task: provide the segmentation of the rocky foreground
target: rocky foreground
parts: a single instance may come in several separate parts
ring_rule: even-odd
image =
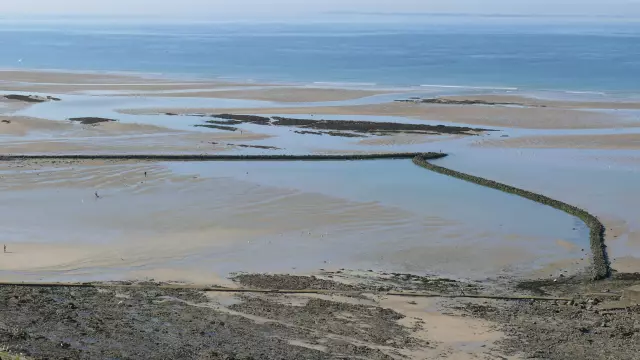
[[[488,320],[506,336],[483,354],[495,358],[517,355],[526,358],[553,359],[636,359],[640,346],[640,306],[635,305],[630,287],[640,284],[640,274],[618,274],[610,281],[592,282],[579,278],[513,283],[477,283],[403,274],[384,274],[337,271],[311,277],[283,275],[239,275],[234,279],[241,289],[254,289],[258,292],[204,291],[200,289],[154,283],[99,284],[81,287],[59,286],[0,286],[0,342],[13,354],[23,354],[33,359],[356,359],[400,359],[425,358],[425,354],[446,358],[455,350],[421,336],[432,325],[418,319],[407,326],[407,313],[388,305],[389,298],[410,308],[423,299],[412,294],[439,294],[440,312],[461,318]],[[260,289],[288,289],[288,293],[260,292]]]

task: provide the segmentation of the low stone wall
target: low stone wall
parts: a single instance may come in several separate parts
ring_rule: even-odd
[[[584,210],[572,205],[538,194],[494,181],[460,172],[432,164],[428,162],[429,158],[418,155],[412,160],[415,164],[429,170],[442,174],[454,177],[483,186],[493,188],[508,193],[520,196],[557,209],[563,211],[580,219],[590,228],[590,238],[591,250],[593,258],[593,278],[597,280],[609,277],[610,273],[610,265],[604,241],[604,235],[605,229],[602,223],[593,215]]]
[[[426,159],[434,159],[446,156],[446,154],[440,153],[379,153],[377,154],[356,154],[334,155],[276,155],[205,155],[195,154],[173,155],[169,154],[165,155],[161,154],[154,155],[134,154],[124,154],[120,155],[100,154],[93,155],[87,154],[43,155],[0,155],[0,161],[31,160],[136,160],[159,161],[290,161],[355,160],[401,159],[409,159],[419,156]]]

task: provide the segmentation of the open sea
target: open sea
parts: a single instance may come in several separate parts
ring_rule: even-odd
[[[260,23],[242,22],[189,22],[157,23],[126,21],[69,21],[59,20],[21,21],[0,18],[0,67],[9,68],[146,72],[166,75],[244,80],[367,86],[408,86],[477,88],[491,90],[544,90],[622,94],[640,94],[640,22],[621,19],[597,19],[583,20],[512,18],[487,18],[433,16],[413,17],[408,16],[376,21],[309,21]]]

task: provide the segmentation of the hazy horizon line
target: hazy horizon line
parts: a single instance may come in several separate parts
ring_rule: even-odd
[[[506,14],[492,14],[441,12],[433,12],[411,13],[399,12],[345,11],[332,11],[313,14],[307,14],[295,16],[266,16],[262,15],[246,16],[237,16],[187,15],[183,14],[171,16],[156,16],[117,14],[29,14],[25,13],[5,14],[0,14],[0,21],[23,20],[88,20],[92,19],[115,20],[130,20],[173,21],[207,21],[216,22],[227,21],[231,22],[252,21],[273,21],[338,20],[345,21],[349,20],[349,16],[370,17],[368,20],[400,18],[454,18],[497,19],[547,19],[602,20],[633,20],[640,21],[640,16],[631,15],[627,16],[623,15],[571,14],[524,14],[520,13]]]
[[[363,11],[330,11],[314,13],[276,16],[268,15],[249,15],[240,17],[236,16],[206,14],[198,15],[187,15],[185,14],[160,16],[156,15],[145,15],[137,14],[133,15],[121,14],[99,14],[95,13],[77,14],[72,13],[64,14],[24,13],[19,12],[6,14],[0,14],[0,19],[11,19],[16,17],[40,19],[45,18],[71,18],[75,19],[82,18],[127,19],[191,19],[204,20],[208,19],[212,20],[221,18],[230,19],[236,18],[241,19],[260,19],[271,18],[280,19],[297,18],[301,16],[305,18],[317,18],[329,16],[364,16],[387,17],[455,17],[478,18],[533,18],[531,19],[558,18],[603,19],[640,19],[639,15],[610,15],[588,14],[535,14],[513,13],[476,13],[454,12],[385,12]]]

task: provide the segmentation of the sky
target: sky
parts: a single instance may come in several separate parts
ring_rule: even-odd
[[[0,16],[9,16],[14,14],[29,15],[90,15],[167,17],[171,16],[220,17],[267,16],[284,17],[342,11],[354,11],[384,13],[410,13],[415,12],[442,13],[501,14],[614,16],[640,17],[640,0],[55,0],[0,0]]]

